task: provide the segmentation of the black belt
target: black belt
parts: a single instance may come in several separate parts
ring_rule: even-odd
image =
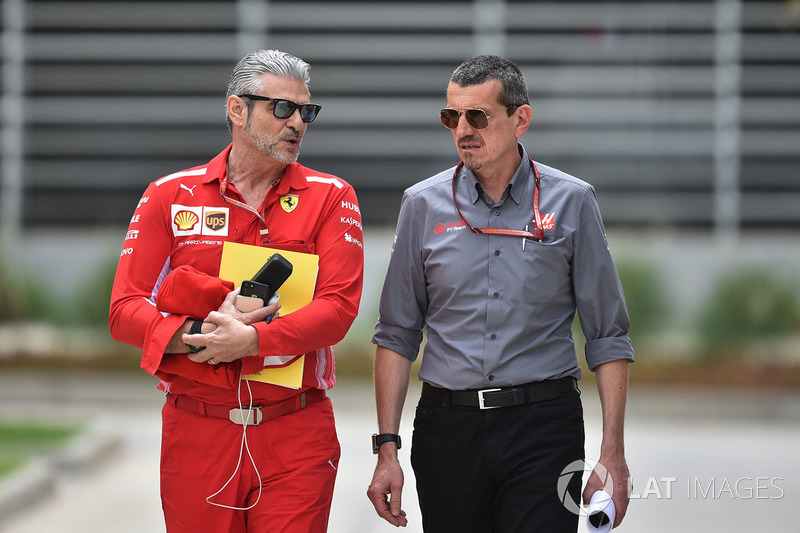
[[[325,390],[310,388],[305,392],[272,405],[247,407],[240,408],[214,404],[209,404],[185,395],[167,394],[166,403],[178,409],[199,415],[228,420],[239,425],[258,425],[262,422],[280,417],[302,409],[327,397]]]
[[[461,390],[457,391],[436,387],[427,383],[423,383],[421,397],[446,404],[486,409],[515,406],[554,399],[564,392],[578,390],[576,378],[566,377],[560,379],[540,381],[517,386],[489,389]]]

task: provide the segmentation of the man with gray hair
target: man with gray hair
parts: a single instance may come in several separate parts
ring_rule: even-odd
[[[111,297],[110,328],[114,339],[142,348],[142,368],[157,377],[167,398],[162,412],[161,496],[168,533],[271,531],[326,532],[340,451],[331,404],[325,392],[336,384],[332,346],[342,340],[357,314],[363,279],[363,236],[358,202],[353,188],[341,178],[309,169],[297,163],[302,137],[322,107],[310,101],[308,63],[277,50],[258,50],[247,55],[234,68],[227,91],[226,116],[233,142],[208,163],[164,176],[149,185],[133,214],[123,246]],[[270,248],[269,253],[304,253],[318,261],[311,302],[279,317],[280,304],[262,300],[255,309],[240,304],[253,302],[232,288],[243,280],[220,280],[220,266],[225,242]],[[273,377],[294,374],[295,381]]]
[[[585,500],[602,487],[613,493],[617,524],[623,519],[628,501],[628,470],[624,454],[623,429],[629,363],[633,357],[625,299],[608,247],[593,188],[589,184],[531,159],[519,141],[532,121],[525,79],[516,64],[496,56],[479,56],[465,60],[452,74],[440,118],[451,132],[461,163],[407,189],[403,195],[393,247],[379,308],[380,314],[372,342],[376,344],[375,381],[379,432],[372,437],[378,461],[368,493],[378,515],[397,527],[408,524],[401,503],[404,476],[398,460],[400,420],[412,363],[418,356],[424,327],[428,335],[418,376],[423,383],[415,419],[411,455],[425,532],[438,533],[576,532],[582,476],[569,476],[584,463],[583,414],[577,380],[581,375],[571,331],[576,309],[586,341],[585,356],[590,370],[595,371],[603,414],[603,438],[599,461],[611,473],[612,485],[592,475],[583,494]]]

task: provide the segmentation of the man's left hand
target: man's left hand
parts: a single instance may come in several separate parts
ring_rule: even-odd
[[[278,316],[278,311],[281,306],[279,303],[268,305],[249,312],[242,312],[235,307],[236,298],[240,293],[240,287],[229,293],[216,312],[218,312],[232,317],[247,325],[266,320],[270,317],[274,318]]]
[[[601,455],[597,466],[590,476],[583,494],[584,505],[588,505],[592,496],[596,491],[601,490],[611,493],[616,515],[613,527],[616,528],[622,521],[626,513],[632,491],[632,483],[624,454],[614,454],[612,455]],[[601,479],[602,475],[606,479]]]

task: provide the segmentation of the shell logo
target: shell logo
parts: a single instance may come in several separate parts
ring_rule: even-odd
[[[199,218],[197,214],[191,211],[186,210],[182,210],[175,214],[174,221],[173,221],[177,227],[179,231],[184,231],[192,229],[199,220]]]

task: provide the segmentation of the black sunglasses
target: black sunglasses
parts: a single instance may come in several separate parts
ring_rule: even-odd
[[[464,109],[462,112],[452,108],[445,108],[440,111],[440,118],[443,125],[449,129],[457,129],[461,113],[465,116],[469,125],[476,129],[483,129],[487,127],[489,119],[507,110],[512,107],[519,107],[519,104],[513,104],[491,115],[487,115],[485,111],[481,109]]]
[[[302,122],[306,123],[310,123],[315,120],[322,106],[315,104],[297,104],[289,100],[248,94],[237,95],[241,98],[248,98],[252,100],[260,100],[273,102],[273,115],[279,119],[287,119],[293,114],[295,110],[299,109]]]

